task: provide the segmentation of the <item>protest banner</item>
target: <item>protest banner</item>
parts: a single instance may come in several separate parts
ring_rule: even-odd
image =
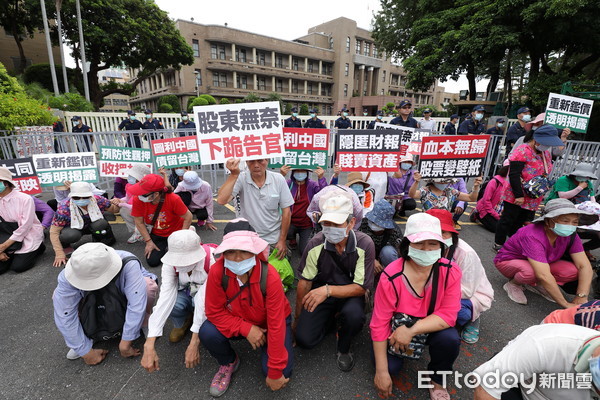
[[[194,112],[197,130],[201,164],[206,165],[223,163],[230,158],[240,158],[244,160],[252,160],[285,156],[283,133],[283,125],[280,118],[279,102],[261,102],[259,103],[235,104],[194,107]]]
[[[52,135],[53,131],[53,126],[26,126],[24,127],[15,127],[15,132],[18,134],[14,136],[13,145],[15,153],[20,159],[27,155],[38,154],[46,154],[54,152]]]
[[[433,133],[429,129],[415,128],[406,127],[398,125],[392,125],[392,124],[376,122],[375,125],[375,129],[390,129],[401,130],[403,133],[402,138],[402,142],[400,151],[400,155],[403,156],[407,154],[416,155],[420,155],[420,148],[422,137],[429,136]],[[407,132],[411,132],[409,140],[409,133]],[[402,147],[407,146],[409,147]]]
[[[423,178],[431,178],[442,177],[446,178],[457,177],[477,177],[481,175],[490,140],[490,135],[465,135],[453,136],[430,136],[422,138],[420,160],[418,169]]]
[[[587,130],[593,106],[593,100],[584,99],[552,93],[549,96],[545,114],[545,123],[552,125],[559,129],[569,128],[572,132],[585,133]]]
[[[198,142],[196,136],[189,136],[185,137],[179,137],[168,139],[163,139],[151,140],[151,148],[157,170],[162,167],[168,168],[172,168],[188,166],[194,166],[200,164],[200,155],[198,151]]]
[[[283,132],[285,149],[285,158],[279,157],[275,158],[271,158],[270,168],[279,168],[284,164],[294,168],[316,169],[318,167],[326,169],[328,156],[329,130],[325,129],[293,128],[283,128]]]
[[[151,151],[148,149],[133,148],[125,147],[118,147],[100,146],[100,158],[99,162],[100,166],[100,177],[114,177],[127,178],[126,171],[135,165],[140,164],[146,166],[152,170],[152,160]]]
[[[6,167],[13,175],[12,179],[18,190],[26,194],[30,195],[42,193],[40,182],[35,172],[32,157],[26,157],[28,158],[1,160],[0,163],[0,167]]]
[[[401,146],[406,154],[407,145],[401,145],[403,134],[405,134],[403,130],[389,129],[378,130],[347,130],[339,131],[336,137],[336,161],[344,171],[353,171],[392,172],[398,170],[401,153]]]
[[[94,183],[98,181],[98,172],[96,158],[94,152],[82,152],[80,153],[47,154],[33,155],[34,165],[42,187],[61,186],[64,181],[81,181]]]

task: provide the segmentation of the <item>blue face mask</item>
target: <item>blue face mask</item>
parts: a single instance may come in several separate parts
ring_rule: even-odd
[[[298,113],[294,113],[296,112],[292,113],[293,118],[294,117],[297,117],[298,115]]]
[[[295,180],[299,181],[303,181],[307,179],[308,173],[306,172],[297,172],[293,174]]]
[[[243,261],[238,262],[232,261],[225,259],[224,262],[224,266],[228,269],[233,273],[239,276],[246,273],[256,265],[255,257],[251,257]]]
[[[404,170],[410,170],[412,166],[412,164],[410,163],[401,163],[400,166],[401,169]]]
[[[478,121],[483,119],[484,115],[485,114],[480,113],[476,113],[475,115],[475,119],[478,120]]]
[[[347,111],[346,113],[345,111],[342,115],[345,117],[349,116],[348,115]]]
[[[131,176],[128,176],[127,178],[127,182],[132,185],[137,183],[137,179]]]
[[[453,238],[451,237],[447,239],[444,239],[444,243],[447,247],[451,247],[453,244]]]
[[[383,117],[384,116],[379,115],[378,114],[377,119],[381,120]]]
[[[190,118],[187,116],[182,116],[182,120],[185,121],[186,121]]]
[[[576,232],[577,226],[561,224],[555,223],[555,227],[551,228],[553,232],[559,236],[563,237],[567,237]]]
[[[447,183],[434,183],[434,186],[438,189],[442,191],[444,191],[450,185]]]
[[[437,261],[441,258],[441,249],[427,251],[414,248],[409,245],[408,251],[408,255],[413,262],[420,266],[425,267],[433,265]]]
[[[88,206],[90,202],[90,199],[82,199],[78,200],[72,200],[74,204],[75,204],[80,207]]]
[[[359,183],[355,183],[355,184],[350,185],[350,187],[357,195],[363,193],[364,191],[364,187],[363,185]]]
[[[531,121],[531,115],[527,114],[525,114],[524,116],[523,114],[522,120],[527,123]]]
[[[498,123],[497,126],[499,128],[503,127],[505,125],[502,123]]]
[[[151,114],[147,114],[145,115],[146,119],[152,119],[152,115]]]
[[[315,118],[316,116],[316,114],[315,113],[311,113],[310,116],[311,118]]]
[[[5,186],[4,182],[0,182],[0,192],[2,192],[6,190],[6,184]]]
[[[175,172],[177,176],[183,176],[185,174],[186,170],[181,168],[177,168],[179,169],[175,169]]]
[[[131,121],[132,121],[136,120],[136,116],[133,116],[133,115],[129,117]]]

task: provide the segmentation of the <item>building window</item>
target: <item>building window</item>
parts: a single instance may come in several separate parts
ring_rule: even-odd
[[[226,58],[226,54],[225,47],[223,46],[219,46],[219,57],[221,60],[225,60]]]
[[[283,92],[283,80],[281,79],[277,79],[276,84],[276,91],[279,92]]]
[[[265,64],[265,53],[262,52],[258,54],[259,61],[258,59],[258,64],[264,66]]]
[[[323,68],[324,70],[324,74],[327,75],[331,76],[332,74],[332,68],[333,70],[332,64],[325,64]]]
[[[313,94],[313,84],[312,82],[308,82],[307,89],[307,93],[311,95]]]
[[[333,49],[334,41],[333,37],[330,36],[329,39],[329,48],[332,49]]]
[[[217,59],[218,57],[218,52],[217,45],[211,45],[211,59]]]
[[[374,44],[373,47],[373,57],[375,58],[379,58],[379,55],[377,47]]]
[[[237,87],[241,89],[247,89],[247,76],[245,75],[238,75],[236,81],[237,79]]]
[[[360,40],[356,40],[355,52],[356,54],[360,54],[361,45],[361,41]]]
[[[260,77],[258,81],[259,81],[259,90],[264,91],[266,91],[266,79],[264,77]]]
[[[220,73],[214,72],[213,75],[213,86],[216,87],[227,87],[227,77],[225,73]]]
[[[276,58],[276,60],[275,67],[279,68],[283,68],[283,57],[281,55],[277,55]]]
[[[349,65],[347,62],[345,65],[344,74],[345,76],[349,76]]]
[[[236,47],[235,57],[236,55],[236,61],[245,63],[246,61],[246,50],[244,49],[237,49]]]
[[[314,71],[314,66],[312,61],[309,61],[308,66],[308,71],[309,73],[313,73]]]
[[[382,82],[385,82],[386,80],[386,73],[385,69],[382,73]]]
[[[346,39],[346,52],[350,53],[351,40],[349,36]]]
[[[292,81],[292,93],[293,93],[297,94],[299,91],[298,85],[298,81]]]
[[[199,41],[195,39],[192,40],[192,45],[194,57],[198,57],[200,56],[199,51]]]
[[[298,71],[299,67],[298,63],[298,59],[294,58],[293,59],[293,70]]]
[[[347,97],[348,95],[348,86],[346,83],[344,86],[344,97]]]
[[[370,56],[370,48],[371,44],[369,42],[365,42],[364,45],[364,55],[366,56]]]
[[[384,93],[384,89],[381,89],[381,94],[383,97]]]
[[[195,69],[195,86],[197,87],[201,87],[202,85],[201,70],[199,69]]]

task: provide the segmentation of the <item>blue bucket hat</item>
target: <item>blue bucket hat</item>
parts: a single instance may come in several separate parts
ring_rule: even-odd
[[[565,145],[558,135],[558,131],[553,125],[544,124],[534,131],[533,137],[535,141],[543,145],[548,146],[563,146]]]
[[[387,201],[382,199],[375,203],[373,208],[370,212],[366,214],[366,218],[371,222],[381,227],[388,229],[395,229],[395,224],[393,218],[395,211],[394,207]]]

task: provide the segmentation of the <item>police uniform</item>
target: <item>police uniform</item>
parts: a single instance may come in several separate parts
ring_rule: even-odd
[[[375,120],[370,122],[367,127],[367,129],[375,129],[375,124],[379,122],[380,123],[384,122],[383,121],[379,119],[375,119]]]
[[[507,131],[506,137],[506,141],[507,149],[509,149],[515,144],[518,139],[526,134],[526,132],[525,128],[521,126],[520,122],[516,122],[509,127]]]
[[[311,118],[304,123],[304,128],[317,128],[322,129],[326,128],[323,122],[323,121],[318,118],[315,119]]]
[[[352,124],[350,120],[349,119],[344,117],[339,117],[335,122],[335,123],[334,127],[340,129],[348,129],[352,128]]]
[[[300,128],[302,127],[302,123],[300,119],[298,118],[290,117],[284,120],[284,127],[296,128]]]
[[[82,135],[74,137],[77,143],[78,141],[77,146],[79,151],[91,151],[91,135]],[[77,133],[92,132],[92,128],[82,123],[82,127],[76,126],[72,127],[72,133]],[[81,138],[81,141],[77,140],[77,138]],[[83,142],[84,145],[82,146],[79,145]]]
[[[494,126],[486,131],[486,134],[491,135],[497,135],[502,136],[503,134],[503,133],[502,129],[501,129],[496,126]]]
[[[57,137],[59,138],[54,138],[54,145],[55,153],[57,153],[68,152],[66,144],[64,137]],[[64,123],[63,125],[62,121],[59,120],[53,123],[53,132],[57,132],[60,133],[65,132]]]
[[[129,117],[120,123],[118,127],[119,130],[134,131],[138,131],[142,129],[142,123],[136,119],[132,121]],[[141,143],[141,139],[139,133],[132,133],[131,135],[133,139],[128,135],[126,143],[127,147],[133,147],[140,148],[142,147]]]
[[[472,117],[471,119],[467,119],[461,123],[458,130],[458,134],[473,134],[477,135],[485,133],[485,125],[476,121]]]
[[[188,120],[186,121],[180,121],[177,126],[177,129],[189,129],[194,128],[195,130],[196,126],[193,121]],[[179,134],[181,137],[194,135],[194,133],[188,132],[180,132]]]
[[[448,122],[445,126],[444,130],[444,134],[447,135],[456,135],[456,126],[452,122]]]
[[[396,117],[390,121],[390,124],[395,125],[403,126],[406,127],[417,128],[418,126],[417,120],[411,117],[409,117],[405,122],[401,116],[397,116],[399,117]]]
[[[142,125],[142,129],[147,130],[160,130],[164,129],[162,122],[154,118],[150,119],[152,120],[146,120]],[[150,133],[150,131],[147,135],[147,139],[148,141],[152,140],[161,139],[163,138],[162,134],[154,133]]]

